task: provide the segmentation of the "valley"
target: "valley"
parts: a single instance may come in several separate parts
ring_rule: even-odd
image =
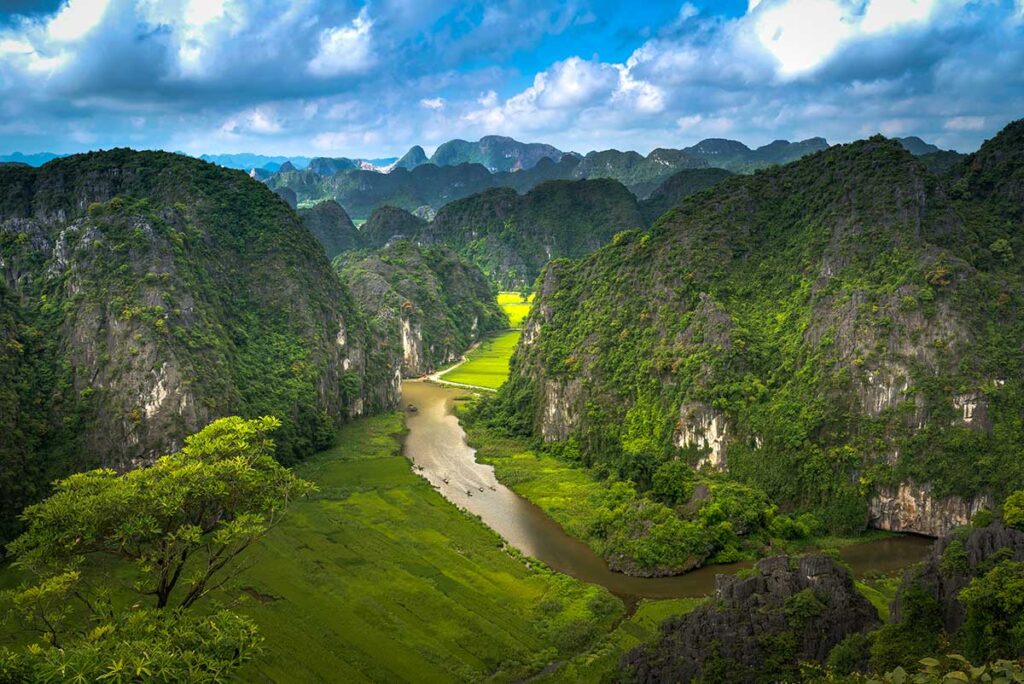
[[[244,561],[191,613],[213,625],[239,620],[238,646],[218,651],[242,681],[655,681],[719,671],[771,681],[794,677],[801,658],[832,669],[844,657],[878,673],[935,652],[953,634],[983,663],[997,652],[972,642],[978,610],[942,593],[952,581],[970,598],[1024,562],[1012,499],[1024,480],[1019,466],[1020,270],[1015,254],[1021,126],[1014,123],[948,176],[938,177],[899,143],[879,137],[833,148],[754,174],[684,169],[640,200],[611,179],[542,182],[522,196],[507,187],[455,200],[432,215],[379,206],[364,224],[333,200],[302,208],[246,176],[174,155],[123,151],[62,158],[40,168],[0,168],[0,180],[17,189],[0,205],[3,258],[0,370],[9,431],[0,437],[6,505],[26,514],[4,518],[13,562],[0,572],[14,618],[0,629],[0,644],[23,650],[32,639],[19,625],[40,615],[79,635],[70,647],[25,651],[32,658],[78,657],[94,634],[131,629],[138,571],[168,578],[168,567],[116,540],[154,533],[160,525],[115,506],[113,520],[65,538],[46,529],[86,482],[129,482],[176,467],[281,471],[287,514],[280,518],[275,497],[238,498],[171,528],[155,548],[192,544],[218,562],[217,540],[243,534]],[[55,610],[49,602],[82,572],[128,610],[125,624],[81,607]],[[202,481],[164,491],[201,508],[218,491]],[[736,621],[749,625],[726,657],[704,645],[725,638]],[[55,542],[54,556],[39,564],[30,545]],[[180,569],[202,567],[189,550],[178,555]],[[248,217],[247,232],[234,233],[228,215]],[[104,301],[101,284],[120,286],[118,298]],[[225,513],[246,505],[271,507],[263,513]],[[104,538],[121,550],[100,562]],[[251,440],[268,425],[276,438]],[[73,569],[52,577],[49,562]]]

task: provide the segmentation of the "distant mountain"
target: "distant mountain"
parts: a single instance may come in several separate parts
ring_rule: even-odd
[[[403,168],[409,170],[428,162],[428,158],[421,146],[415,145],[393,165],[392,169],[399,168]]]
[[[523,193],[548,180],[576,180],[605,178],[619,181],[641,200],[648,198],[667,179],[681,170],[717,168],[744,175],[771,166],[785,164],[830,147],[824,138],[817,137],[795,142],[780,140],[753,149],[738,141],[711,137],[685,149],[657,148],[645,157],[634,151],[605,150],[589,152],[584,156],[540,144],[525,144],[506,137],[488,136],[475,143],[455,139],[442,145],[429,160],[419,146],[413,147],[384,174],[368,171],[359,159],[313,160],[305,172],[293,164],[283,165],[276,175],[254,170],[251,175],[275,187],[287,185],[295,190],[299,203],[335,199],[355,218],[367,218],[374,209],[388,204],[412,212],[427,207],[437,210],[446,203],[497,187],[507,187]],[[926,155],[922,159],[935,173],[942,173],[961,158],[932,150],[937,148],[916,138],[904,138],[900,143]],[[647,208],[644,215],[656,219],[655,208]]]
[[[427,221],[403,209],[390,206],[376,208],[361,228],[362,247],[373,249],[379,249],[396,240],[409,239],[415,239],[427,227]]]
[[[347,158],[333,158],[319,157],[311,160],[307,168],[316,174],[326,176],[333,175],[341,171],[357,169],[362,168],[357,161]]]
[[[705,161],[707,166],[726,169],[735,173],[750,173],[758,169],[770,166],[789,163],[812,153],[826,149],[830,146],[824,138],[817,137],[797,142],[778,140],[753,150],[739,141],[717,138],[709,138],[683,150],[692,157]]]
[[[310,158],[303,157],[270,156],[248,153],[239,153],[235,154],[203,154],[198,158],[224,167],[248,171],[252,169],[263,168],[274,170],[280,165],[289,161],[297,168],[304,168],[310,163]]]
[[[444,244],[453,248],[476,265],[501,289],[518,290],[531,286],[547,262],[561,257],[580,258],[599,248],[620,231],[644,226],[635,198],[622,184],[606,178],[582,181],[555,180],[542,183],[522,196],[507,188],[497,188],[445,205],[418,238],[423,242]]]
[[[502,136],[485,136],[477,142],[470,142],[458,139],[447,142],[441,145],[430,158],[429,162],[439,166],[451,166],[467,163],[480,163],[492,172],[523,170],[533,168],[543,157],[558,162],[564,156],[561,151],[549,145],[538,143],[522,143],[511,138]]]
[[[919,156],[942,151],[940,148],[933,144],[928,143],[916,136],[909,136],[911,137],[893,138],[914,156]]]
[[[616,180],[622,183],[640,198],[644,198],[669,176],[681,169],[708,167],[707,162],[684,151],[663,149],[654,150],[646,158],[634,151],[623,152],[613,149],[591,152],[581,159],[570,177],[577,179],[607,178]]]
[[[734,175],[727,170],[715,168],[706,168],[702,169],[684,169],[672,175],[653,191],[648,198],[640,202],[641,211],[644,217],[645,225],[651,225],[660,217],[680,203],[685,198],[715,185],[721,181]]]
[[[300,209],[298,213],[306,226],[323,246],[329,259],[333,258],[342,252],[358,249],[363,246],[359,232],[344,209],[336,202],[332,200],[327,200],[307,209]]]
[[[40,153],[24,154],[19,152],[15,152],[7,155],[0,155],[0,163],[20,163],[35,167],[41,166],[51,160],[65,156],[64,155],[46,152]]]

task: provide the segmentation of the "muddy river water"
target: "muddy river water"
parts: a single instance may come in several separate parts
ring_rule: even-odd
[[[751,563],[709,566],[680,576],[660,578],[638,578],[610,571],[605,562],[586,545],[568,534],[539,508],[497,481],[492,466],[478,463],[473,449],[466,444],[464,431],[451,411],[453,399],[467,391],[418,381],[403,383],[403,404],[417,407],[406,414],[408,430],[405,452],[416,470],[453,503],[479,517],[510,544],[529,556],[539,559],[553,569],[584,581],[602,585],[618,596],[626,598],[663,598],[703,596],[713,592],[715,574],[735,572]],[[898,536],[844,547],[840,554],[858,576],[870,570],[892,573],[925,557],[932,540],[913,536]]]

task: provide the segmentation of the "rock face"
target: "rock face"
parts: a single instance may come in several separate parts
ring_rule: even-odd
[[[143,464],[180,446],[182,438],[218,417],[231,414],[279,416],[285,425],[278,433],[279,458],[288,463],[324,445],[337,421],[397,405],[399,389],[393,380],[398,364],[385,357],[329,265],[322,249],[283,201],[245,174],[179,155],[117,150],[59,159],[39,169],[7,167],[0,170],[0,335],[7,341],[0,359],[0,377],[19,377],[1,390],[0,405],[16,408],[0,417],[0,480],[4,522],[9,522],[22,506],[45,492],[45,483],[71,472],[100,465],[123,469]],[[19,478],[5,478],[18,462]]]
[[[687,614],[663,622],[658,642],[634,650],[622,658],[621,668],[627,680],[637,682],[687,682],[703,677],[708,681],[750,682],[761,681],[789,681],[799,660],[823,661],[834,646],[851,634],[867,631],[880,623],[875,609],[856,589],[847,570],[824,556],[810,556],[797,560],[782,556],[759,561],[754,577],[717,576],[715,599]]]
[[[884,530],[911,532],[936,537],[944,536],[958,527],[968,525],[975,513],[983,509],[991,509],[993,505],[992,497],[987,494],[966,498],[954,496],[934,497],[929,484],[901,483],[895,488],[880,487],[871,498],[869,504],[869,519],[872,526]]]
[[[511,138],[500,136],[485,136],[477,142],[470,142],[458,139],[449,141],[439,146],[429,161],[438,166],[452,166],[468,163],[480,163],[492,172],[505,172],[531,169],[542,159],[546,158],[556,162],[560,161],[563,153],[550,145],[535,143],[522,143]]]
[[[399,360],[403,377],[420,377],[456,360],[469,346],[483,335],[508,326],[508,320],[495,302],[495,292],[479,270],[463,261],[449,249],[439,246],[420,247],[411,242],[399,240],[380,250],[351,263],[340,264],[342,279],[348,284],[356,304],[373,327],[385,334],[387,352]]]
[[[829,149],[752,176],[735,176],[683,201],[647,232],[623,231],[595,253],[574,262],[556,260],[547,265],[508,382],[498,394],[497,405],[545,440],[577,439],[584,461],[618,469],[635,455],[637,435],[653,436],[636,461],[653,470],[695,448],[707,453],[707,466],[725,468],[729,477],[758,488],[786,512],[813,512],[833,531],[862,529],[866,525],[938,535],[966,522],[974,512],[1024,485],[1019,407],[1024,400],[1024,296],[1024,261],[1017,257],[1024,164],[1024,121],[1013,124],[947,176],[937,177],[897,142],[879,137]],[[735,145],[704,149],[728,155]]]
[[[953,535],[941,538],[933,545],[931,553],[921,566],[908,572],[891,606],[891,620],[899,623],[904,617],[902,604],[904,595],[911,586],[923,589],[941,604],[944,631],[954,635],[964,622],[965,609],[958,599],[959,594],[975,576],[982,574],[985,568],[1003,560],[1024,561],[1024,531],[1005,527],[997,522],[983,528],[966,529]],[[960,545],[962,562],[953,567],[945,561],[950,545]]]
[[[724,470],[726,466],[726,440],[727,424],[723,414],[700,402],[692,402],[683,405],[680,410],[680,418],[677,430],[676,445],[682,448],[695,447],[705,452],[698,465],[716,470]]]
[[[390,206],[384,206],[375,210],[361,228],[362,243],[366,247],[372,249],[379,249],[396,240],[416,240],[427,225],[425,220],[409,212],[399,208]]]

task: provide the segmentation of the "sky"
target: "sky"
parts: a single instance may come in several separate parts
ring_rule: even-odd
[[[288,155],[367,157],[399,156],[415,143],[430,151],[444,140],[496,134],[548,143],[565,150],[679,148],[709,137],[728,137],[752,145],[822,136],[835,144],[880,133],[891,136],[917,135],[944,148],[971,151],[1010,121],[1024,116],[1024,0],[745,0],[723,1],[496,0],[483,2],[423,0],[0,0],[0,152],[73,152],[121,146],[201,153],[245,152]]]

